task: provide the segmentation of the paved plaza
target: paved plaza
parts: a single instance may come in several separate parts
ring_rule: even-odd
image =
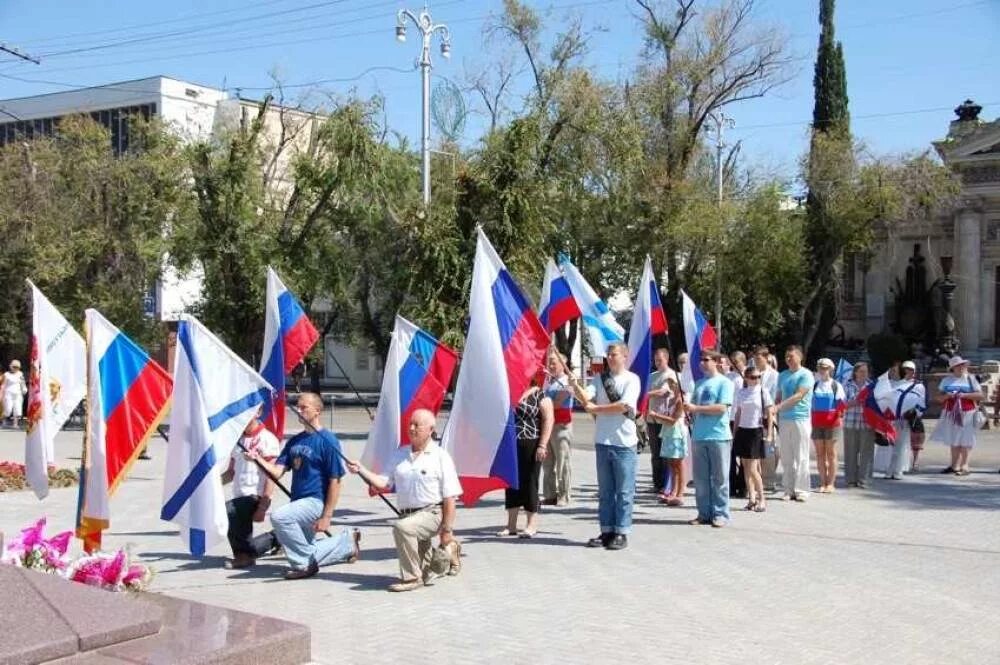
[[[569,507],[545,509],[533,540],[499,539],[492,534],[503,524],[502,493],[489,494],[476,508],[459,510],[457,531],[465,552],[463,573],[412,593],[390,594],[383,589],[398,573],[389,527],[391,512],[354,477],[349,478],[336,517],[339,525],[362,528],[362,559],[356,564],[324,568],[314,579],[283,582],[284,560],[270,557],[248,571],[223,570],[228,547],[220,546],[203,559],[188,557],[173,525],[159,520],[165,447],[160,439],[150,445],[154,460],[139,462],[111,502],[112,524],[104,539],[108,547],[128,546],[157,570],[152,591],[305,623],[312,629],[313,660],[322,663],[394,662],[475,663],[540,663],[837,664],[1000,663],[1000,434],[985,433],[972,456],[973,474],[963,478],[939,475],[947,450],[928,442],[922,472],[898,481],[876,480],[873,489],[814,495],[804,504],[771,501],[765,514],[736,512],[728,529],[686,526],[693,513],[690,489],[685,508],[662,508],[650,493],[639,494],[630,548],[620,552],[586,549],[583,541],[596,534],[596,483],[588,420],[577,415],[573,502]],[[43,514],[53,530],[72,528],[77,489],[57,489],[42,503],[29,492],[0,494],[0,529],[10,533]],[[360,409],[338,409],[335,422],[349,456],[360,456],[368,419]],[[78,465],[80,432],[63,432],[56,443],[61,464]],[[0,459],[23,459],[23,434],[1,432]],[[640,459],[640,486],[649,486],[648,455]]]

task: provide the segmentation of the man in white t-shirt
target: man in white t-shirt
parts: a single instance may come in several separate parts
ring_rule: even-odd
[[[226,566],[233,569],[241,569],[253,566],[257,558],[266,554],[275,546],[276,541],[271,533],[252,538],[254,522],[263,522],[270,504],[275,485],[254,461],[248,458],[244,451],[238,445],[233,451],[227,471],[222,476],[223,484],[233,482],[232,499],[226,504],[229,523],[228,538],[235,557]],[[266,429],[259,419],[255,418],[250,421],[245,429],[240,443],[245,450],[269,462],[273,462],[280,452],[280,445],[275,435]]]
[[[456,516],[456,500],[463,492],[452,457],[434,439],[435,418],[433,413],[425,409],[418,409],[413,412],[409,425],[410,445],[398,448],[387,466],[388,472],[386,476],[376,474],[356,461],[347,462],[349,472],[358,474],[377,491],[392,491],[396,493],[401,514],[392,529],[399,560],[400,580],[389,585],[388,590],[394,592],[413,591],[441,576],[433,567],[432,538],[437,534],[441,550],[447,551],[450,560],[447,575],[457,575],[461,567],[461,548],[453,533]]]
[[[642,385],[638,376],[626,368],[628,349],[623,343],[612,343],[606,349],[609,372],[598,374],[580,397],[585,400],[584,409],[595,418],[595,449],[598,479],[600,535],[587,542],[588,547],[604,547],[610,550],[620,550],[627,547],[627,536],[631,531],[637,457],[638,435],[634,419]],[[605,379],[616,395],[609,395],[604,384]]]

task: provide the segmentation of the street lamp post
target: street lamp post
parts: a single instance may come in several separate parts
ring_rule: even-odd
[[[715,122],[716,144],[716,154],[717,202],[721,216],[722,212],[724,191],[724,179],[722,153],[726,145],[723,140],[723,132],[726,127],[731,128],[735,127],[735,121],[720,111],[711,114],[711,119]],[[716,330],[718,347],[717,351],[721,352],[723,338],[722,293],[722,283],[721,250],[717,250],[715,283],[716,297]],[[722,247],[722,243],[727,241],[729,237],[724,237],[716,244],[717,248]],[[724,236],[728,236],[724,226]]]
[[[443,24],[434,24],[426,6],[418,16],[406,9],[399,10],[397,17],[396,37],[399,42],[406,42],[406,20],[409,19],[421,33],[422,41],[421,55],[418,63],[421,69],[422,83],[422,134],[421,141],[423,200],[424,206],[429,205],[431,189],[430,182],[430,74],[431,66],[430,51],[432,36],[439,31],[441,35],[440,53],[445,59],[450,58],[451,47],[449,29]]]

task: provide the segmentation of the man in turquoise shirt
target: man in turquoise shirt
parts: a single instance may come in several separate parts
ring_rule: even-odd
[[[692,441],[693,469],[696,503],[698,514],[689,524],[710,524],[717,529],[725,526],[730,519],[729,496],[729,473],[732,439],[728,413],[734,397],[734,384],[719,372],[718,365],[721,355],[713,350],[702,352],[700,363],[705,376],[694,387],[691,404],[685,404],[685,409],[693,418]]]
[[[803,353],[801,347],[794,345],[786,348],[785,359],[788,368],[779,375],[776,407],[779,417],[779,441],[783,483],[786,499],[803,502],[807,500],[810,487],[810,458],[809,454],[811,433],[810,410],[815,379],[810,371],[802,366]]]

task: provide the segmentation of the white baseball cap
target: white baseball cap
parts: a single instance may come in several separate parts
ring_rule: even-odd
[[[916,369],[916,366],[914,362],[910,360],[908,360],[903,362],[901,366],[903,370],[904,369],[909,369],[914,371],[915,373]]]
[[[831,359],[827,358],[820,358],[817,362],[817,367],[828,367],[832,369],[836,366]]]

